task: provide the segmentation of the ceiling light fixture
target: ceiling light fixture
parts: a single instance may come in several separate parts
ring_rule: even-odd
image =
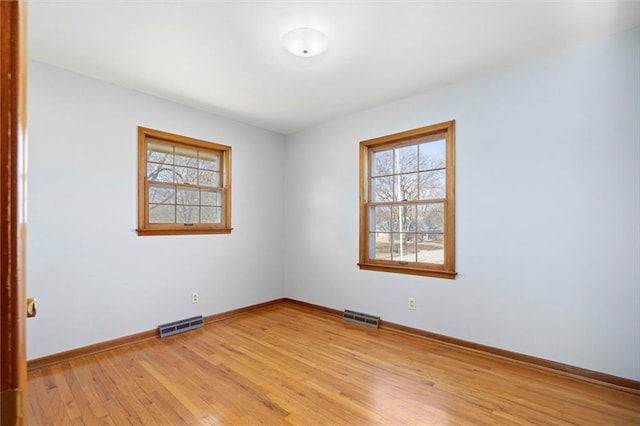
[[[304,28],[297,28],[289,31],[283,35],[282,42],[285,49],[296,56],[305,57],[311,57],[319,55],[326,51],[328,47],[328,39],[325,34],[315,29],[303,27]]]

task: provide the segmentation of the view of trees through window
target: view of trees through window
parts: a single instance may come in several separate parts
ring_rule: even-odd
[[[220,153],[213,152],[175,146],[162,142],[147,142],[147,177],[149,185],[149,223],[220,223],[221,218],[222,198],[220,183]]]
[[[362,141],[360,145],[360,252],[358,266],[362,269],[455,279],[455,120],[444,122]]]
[[[231,221],[231,147],[224,145],[147,128],[138,127],[138,235],[228,234],[232,232]]]
[[[439,139],[388,149],[373,151],[370,176],[371,201],[370,206],[370,253],[374,259],[440,264],[444,264],[444,199],[446,195],[446,139]]]

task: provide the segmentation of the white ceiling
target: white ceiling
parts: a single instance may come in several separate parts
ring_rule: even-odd
[[[640,2],[599,1],[572,2],[400,1],[303,2],[285,1],[38,1],[29,1],[29,57],[33,59],[284,134],[292,133],[337,117],[431,89],[611,33],[640,25]],[[316,58],[299,58],[288,53],[281,46],[280,37],[290,29],[307,26],[321,30],[329,37],[330,46],[327,52]]]

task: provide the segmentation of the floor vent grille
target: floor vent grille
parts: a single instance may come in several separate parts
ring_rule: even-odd
[[[195,329],[200,328],[204,326],[204,321],[202,315],[199,316],[185,319],[165,324],[159,326],[160,337],[162,338],[181,333]]]
[[[361,313],[349,310],[345,310],[343,313],[343,320],[354,323],[363,325],[374,328],[378,328],[380,321],[380,317],[373,316],[368,314]]]

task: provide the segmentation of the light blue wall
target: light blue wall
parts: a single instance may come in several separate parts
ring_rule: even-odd
[[[283,296],[283,167],[284,141],[282,136],[36,62],[29,63],[29,154],[27,291],[38,298],[38,318],[28,323],[28,359],[35,358],[152,329],[160,324],[199,314],[208,315],[279,298]],[[137,126],[143,126],[232,146],[232,224],[235,230],[229,235],[138,237],[134,231],[137,225]],[[192,291],[199,292],[199,304],[191,304]]]
[[[382,319],[445,335],[637,380],[640,376],[640,31],[635,29],[513,67],[336,120],[286,138],[285,214],[286,219],[285,296],[341,310],[347,308],[379,315]],[[452,119],[457,121],[457,280],[447,280],[358,270],[358,256],[358,141]],[[407,310],[407,297],[417,298],[417,311]]]

